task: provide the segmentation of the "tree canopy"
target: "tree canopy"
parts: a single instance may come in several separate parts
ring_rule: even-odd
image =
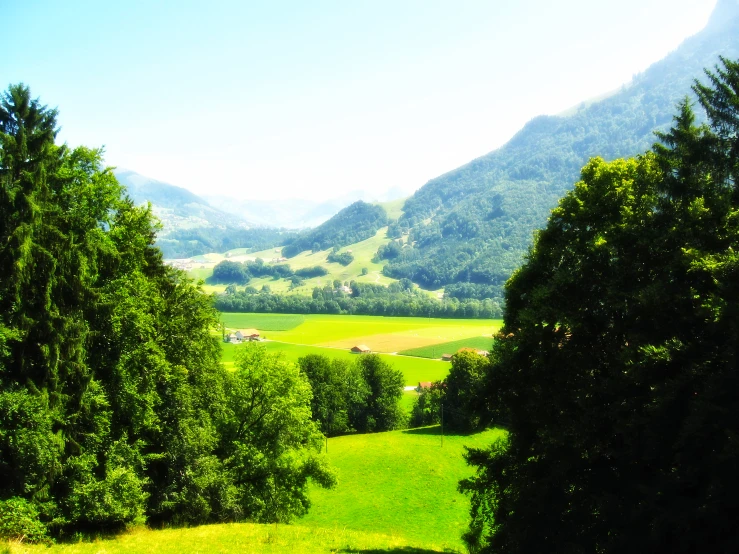
[[[739,188],[739,64],[723,59],[704,86],[696,82],[694,90],[709,122],[698,127],[688,99],[681,103],[672,128],[659,136],[661,143],[640,157],[608,163],[594,158],[583,168],[581,181],[561,201],[538,236],[525,264],[506,284],[505,326],[494,346],[493,362],[486,385],[488,410],[509,425],[508,437],[487,450],[471,450],[466,459],[477,468],[477,476],[462,482],[461,488],[472,495],[472,521],[466,539],[474,549],[486,552],[661,552],[732,551],[736,549],[735,517],[739,510],[739,482],[736,478],[739,410],[736,352],[739,339]]]
[[[220,363],[220,344],[211,332],[219,323],[211,299],[176,270],[165,266],[154,242],[156,229],[148,207],[137,207],[123,193],[111,170],[102,167],[102,150],[55,145],[57,111],[42,105],[24,85],[13,85],[0,96],[0,511],[34,517],[54,535],[82,528],[112,528],[133,522],[192,523],[250,518],[262,521],[285,521],[304,512],[308,504],[305,492],[308,477],[327,487],[334,479],[319,456],[320,432],[310,420],[310,388],[294,367],[278,363],[263,351],[251,351],[239,359],[237,372],[228,374]]]

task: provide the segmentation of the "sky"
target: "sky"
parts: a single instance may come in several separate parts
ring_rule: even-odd
[[[465,0],[368,0],[160,1],[0,0],[0,87],[23,81],[44,104],[59,108],[60,140],[74,146],[105,147],[105,162],[206,195],[220,194],[243,199],[299,198],[323,201],[356,190],[366,190],[367,200],[377,199],[393,187],[410,193],[433,178],[501,146],[534,116],[559,112],[621,86],[705,26],[716,0],[521,0],[517,2]]]

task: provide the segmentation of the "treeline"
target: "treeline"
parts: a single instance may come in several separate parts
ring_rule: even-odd
[[[165,258],[187,258],[213,252],[224,252],[238,248],[247,248],[253,251],[259,251],[281,245],[295,236],[296,232],[282,229],[264,228],[253,228],[249,229],[235,228],[201,227],[203,228],[181,229],[162,233],[158,236],[156,244],[161,250]]]
[[[215,296],[215,305],[218,310],[228,312],[370,315],[433,317],[444,318],[501,318],[502,310],[500,304],[494,300],[487,299],[483,300],[471,299],[459,300],[455,298],[439,300],[431,298],[421,291],[409,289],[395,283],[387,287],[381,285],[350,282],[352,293],[347,294],[330,286],[314,289],[311,297],[293,294],[284,295],[272,293],[268,290],[257,291],[252,286],[240,291],[235,290]]]
[[[68,536],[80,530],[117,530],[129,524],[176,525],[245,520],[270,522],[287,521],[309,509],[308,480],[329,487],[336,481],[320,452],[323,435],[309,416],[311,389],[297,368],[259,348],[245,349],[237,356],[235,371],[226,371],[220,362],[220,345],[211,332],[220,322],[210,298],[179,272],[163,264],[161,251],[154,246],[155,228],[151,212],[125,197],[111,170],[102,168],[102,151],[55,145],[57,111],[42,105],[24,85],[14,85],[0,95],[0,537],[34,542],[48,536]]]
[[[334,436],[354,432],[375,432],[392,430],[404,427],[407,423],[405,414],[400,404],[405,384],[402,372],[394,369],[377,355],[371,354],[360,354],[354,362],[332,358],[322,355],[309,355],[299,359],[298,364],[302,373],[309,379],[313,395],[311,401],[312,416],[325,436]]]
[[[249,283],[252,278],[268,277],[289,279],[293,277],[304,278],[318,277],[327,275],[328,271],[323,266],[313,266],[294,270],[287,264],[267,264],[259,258],[254,261],[238,262],[224,260],[216,265],[211,276],[208,280],[209,283],[215,283],[245,285]]]
[[[303,232],[294,238],[290,238],[283,243],[282,255],[288,258],[293,257],[306,250],[318,251],[336,247],[341,247],[368,239],[374,236],[379,229],[387,225],[387,215],[384,209],[380,206],[357,201],[339,212],[329,220],[314,229]]]

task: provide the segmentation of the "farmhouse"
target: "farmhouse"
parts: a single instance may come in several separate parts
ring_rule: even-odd
[[[369,353],[372,351],[371,350],[368,346],[364,345],[358,345],[351,348],[351,352],[356,353]]]
[[[416,390],[419,392],[420,392],[424,389],[430,389],[432,385],[432,383],[430,382],[419,382],[418,386]]]
[[[441,356],[442,361],[451,361],[452,357],[452,354],[451,354],[446,353]]]
[[[256,329],[244,329],[236,331],[237,338],[240,334],[241,340],[252,341],[256,341],[260,340],[260,332]]]

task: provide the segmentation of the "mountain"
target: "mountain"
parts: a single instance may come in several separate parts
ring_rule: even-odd
[[[126,188],[129,195],[136,204],[150,202],[154,213],[162,223],[162,228],[157,237],[157,244],[166,258],[185,258],[211,252],[222,252],[236,248],[253,248],[259,250],[282,244],[294,234],[281,229],[256,227],[237,215],[227,213],[212,206],[204,199],[183,188],[149,178],[127,169],[116,169],[114,172],[119,182]]]
[[[333,247],[340,247],[356,243],[367,239],[375,235],[379,229],[387,225],[387,213],[383,207],[375,204],[369,204],[362,201],[358,201],[343,209],[327,221],[315,228],[301,233],[288,241],[282,251],[284,257],[291,258],[307,250],[319,251]]]
[[[531,242],[533,232],[545,225],[549,212],[578,179],[580,169],[590,157],[599,156],[608,159],[632,156],[649,149],[655,141],[654,131],[669,128],[679,100],[691,94],[692,79],[704,77],[703,68],[713,68],[719,61],[719,55],[733,59],[739,57],[739,0],[720,0],[706,28],[684,41],[677,49],[639,75],[629,84],[599,101],[587,102],[563,115],[535,117],[503,147],[428,182],[404,203],[404,212],[395,228],[411,246],[394,250],[396,255],[385,267],[385,274],[395,278],[409,278],[420,285],[431,288],[445,287],[446,294],[461,297],[501,297],[503,284],[521,262]]]
[[[216,208],[209,204],[206,200],[183,188],[147,177],[127,169],[116,169],[114,172],[119,182],[126,187],[128,194],[137,204],[150,202],[155,214],[162,221],[164,234],[177,230],[212,226],[220,228],[248,228],[254,226],[243,218]]]
[[[295,229],[315,227],[325,222],[344,208],[357,201],[361,200],[367,202],[386,202],[401,198],[410,194],[395,186],[381,195],[362,190],[350,191],[338,197],[321,202],[303,199],[259,200],[239,200],[225,196],[204,196],[209,204],[225,212],[237,215],[258,225],[291,228]]]

